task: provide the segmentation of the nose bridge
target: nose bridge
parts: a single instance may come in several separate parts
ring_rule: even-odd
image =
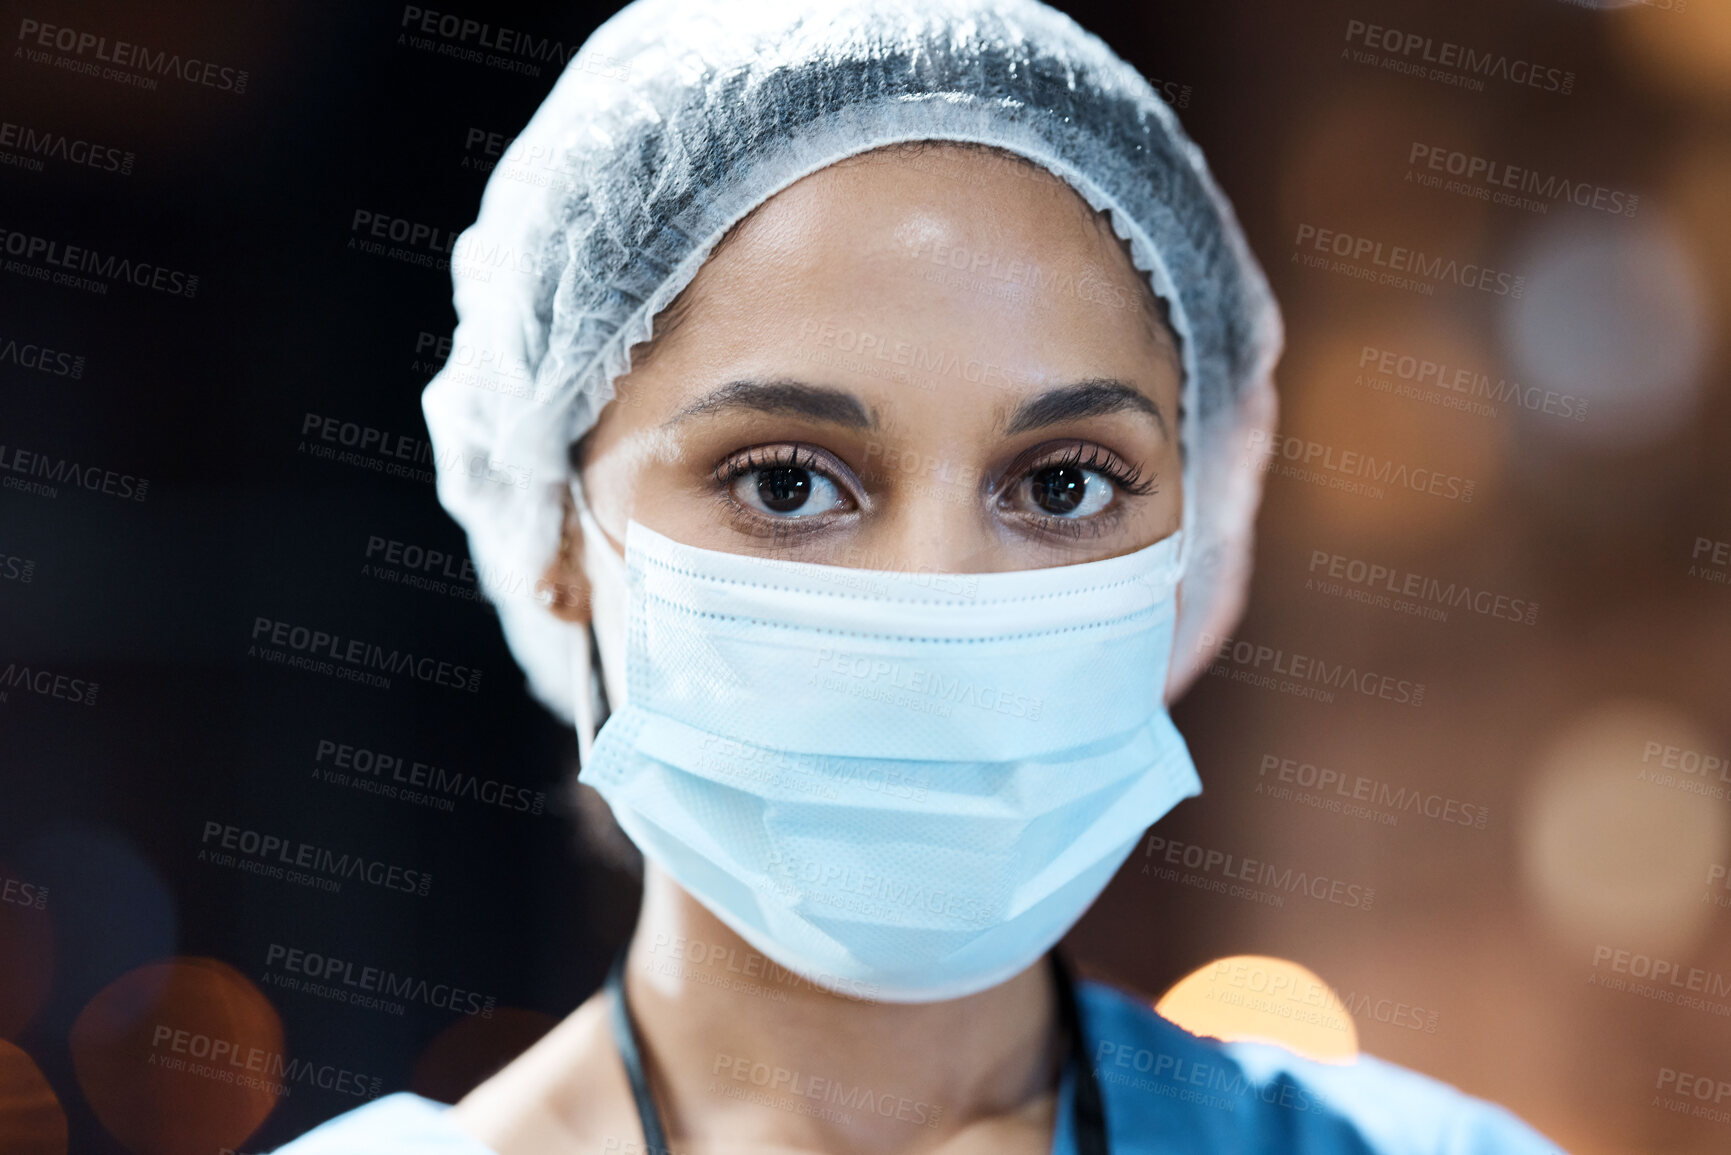
[[[921,449],[910,445],[901,457],[902,467],[891,472],[890,485],[879,495],[887,500],[872,538],[873,559],[869,567],[928,573],[959,573],[988,572],[1005,568],[977,469],[954,457],[942,457],[932,442],[920,441]]]

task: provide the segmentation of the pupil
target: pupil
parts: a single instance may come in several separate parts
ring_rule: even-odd
[[[795,467],[773,467],[761,471],[758,480],[758,492],[767,507],[776,512],[791,512],[802,506],[810,495],[812,481],[808,470]]]
[[[1049,513],[1064,514],[1071,512],[1081,503],[1086,487],[1085,471],[1074,466],[1055,466],[1038,471],[1032,479],[1033,495],[1040,506]]]

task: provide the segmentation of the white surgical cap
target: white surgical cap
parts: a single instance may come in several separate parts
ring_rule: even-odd
[[[1184,688],[1208,659],[1202,635],[1224,635],[1242,611],[1264,460],[1276,409],[1271,373],[1282,342],[1281,320],[1266,282],[1200,153],[1147,81],[1092,34],[1037,0],[636,0],[600,27],[584,45],[489,178],[476,222],[463,233],[451,256],[457,323],[449,358],[422,397],[437,463],[439,500],[466,531],[480,578],[535,695],[568,722],[589,678],[587,630],[563,622],[528,594],[559,551],[571,444],[593,426],[656,316],[689,283],[726,229],[779,190],[843,158],[897,142],[944,139],[990,145],[1026,157],[1061,177],[1109,221],[1168,309],[1184,360],[1180,438],[1185,451],[1185,534],[1189,540],[1169,696]]]

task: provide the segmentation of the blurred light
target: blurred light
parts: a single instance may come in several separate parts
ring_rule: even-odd
[[[0,903],[0,1039],[18,1037],[43,1004],[52,983],[55,952],[54,932],[49,907],[53,892],[51,887],[41,910],[14,902]],[[20,877],[4,866],[0,866],[0,877]],[[0,1143],[0,1151],[10,1151],[4,1143]]]
[[[1727,200],[1731,195],[1731,138],[1709,138],[1703,135],[1683,143],[1673,161],[1657,197],[1689,238],[1691,250],[1704,274],[1711,280],[1713,300],[1718,309],[1716,327],[1721,331],[1731,323],[1731,214],[1726,211]]]
[[[559,1021],[547,1014],[520,1008],[500,1007],[488,1018],[473,1016],[462,1018],[435,1037],[416,1060],[409,1088],[422,1096],[452,1104],[517,1057],[555,1027]]]
[[[1647,0],[1622,6],[1633,10],[1615,16],[1616,40],[1636,74],[1655,85],[1687,98],[1713,101],[1731,99],[1731,6],[1720,0],[1698,0],[1685,6],[1684,0],[1669,0],[1669,4]]]
[[[1671,228],[1652,219],[1650,203],[1642,220],[1551,223],[1537,230],[1517,267],[1526,271],[1525,292],[1500,314],[1501,335],[1522,383],[1586,399],[1589,405],[1584,421],[1568,423],[1570,439],[1594,442],[1606,449],[1635,448],[1673,436],[1693,418],[1712,334],[1703,279]],[[1529,424],[1535,431],[1554,432],[1565,424],[1534,414]]]
[[[1279,218],[1291,228],[1303,223],[1377,237],[1399,244],[1410,244],[1446,228],[1448,244],[1471,252],[1482,243],[1487,206],[1481,201],[1422,186],[1413,178],[1431,173],[1415,150],[1416,142],[1468,151],[1479,149],[1482,134],[1477,117],[1456,102],[1439,101],[1418,86],[1383,84],[1381,78],[1366,78],[1379,86],[1374,100],[1365,99],[1362,87],[1348,88],[1296,121],[1284,135],[1278,187]],[[1349,281],[1316,273],[1313,285],[1351,286]]]
[[[81,1012],[71,1031],[70,1048],[78,1082],[91,1109],[114,1137],[136,1155],[173,1155],[238,1147],[268,1116],[277,1102],[276,1085],[288,1083],[281,1021],[267,998],[236,969],[216,959],[183,957],[134,969],[101,991]]]
[[[1342,1000],[1319,976],[1296,962],[1276,957],[1245,955],[1223,958],[1203,966],[1173,985],[1154,1007],[1158,1014],[1194,1034],[1234,1042],[1270,1043],[1317,1061],[1341,1064],[1353,1062],[1359,1053],[1356,1026]]]
[[[0,1151],[10,1155],[66,1155],[69,1140],[66,1116],[48,1081],[28,1054],[10,1043],[0,1040]]]
[[[1353,326],[1310,336],[1282,371],[1283,411],[1278,436],[1276,457],[1265,484],[1276,490],[1289,490],[1306,508],[1298,523],[1367,541],[1398,537],[1404,548],[1416,548],[1474,518],[1494,496],[1501,482],[1511,427],[1509,416],[1476,417],[1431,401],[1431,395],[1461,396],[1399,375],[1422,362],[1497,376],[1493,357],[1431,305],[1416,305],[1376,316],[1355,312]],[[1351,492],[1278,472],[1283,465],[1306,466],[1312,475],[1327,481],[1352,480],[1381,489],[1381,496]],[[1397,477],[1429,481],[1433,474],[1445,479],[1438,494],[1398,483]],[[1383,350],[1392,353],[1398,372],[1384,373],[1364,359]],[[1348,461],[1346,454],[1358,454],[1366,474],[1328,469],[1327,461]],[[1447,496],[1449,477],[1464,496],[1468,480],[1473,484],[1469,501]],[[1413,390],[1418,397],[1380,390],[1375,381]]]
[[[1728,843],[1724,802],[1692,787],[1712,790],[1712,780],[1700,772],[1699,755],[1724,748],[1679,711],[1653,702],[1623,701],[1604,704],[1566,724],[1542,752],[1526,798],[1520,829],[1523,876],[1528,895],[1555,929],[1579,947],[1610,945],[1652,955],[1683,950],[1696,938],[1714,907],[1701,901],[1710,865],[1723,862]],[[1684,770],[1684,751],[1695,751],[1697,772]]]

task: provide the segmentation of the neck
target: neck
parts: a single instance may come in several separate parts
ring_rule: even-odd
[[[864,983],[837,994],[771,962],[728,928],[665,874],[646,862],[643,904],[627,959],[626,988],[670,1144],[749,1139],[759,1145],[854,1153],[927,1150],[968,1128],[1025,1125],[1050,1136],[1062,1043],[1050,973],[1044,960],[996,987],[963,998],[921,1005],[875,1002]]]

